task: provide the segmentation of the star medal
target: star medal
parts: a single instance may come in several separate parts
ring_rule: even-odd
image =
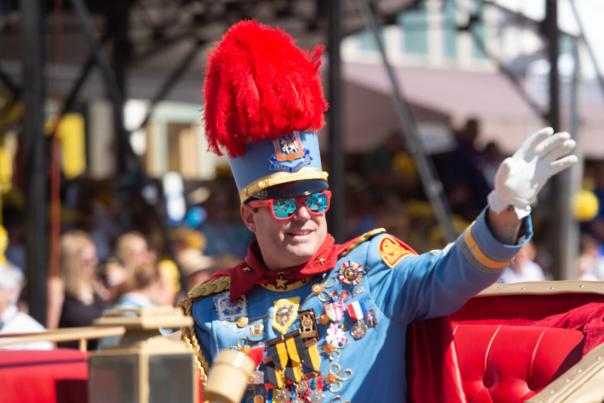
[[[367,329],[365,325],[362,321],[358,321],[352,326],[351,331],[351,335],[357,340],[358,340],[362,338],[366,335]]]
[[[345,284],[354,286],[359,284],[365,272],[362,265],[358,263],[351,261],[346,261],[348,262],[343,262],[339,270],[338,276],[338,280]]]
[[[332,323],[327,330],[327,334],[326,339],[327,343],[338,348],[343,348],[347,345],[348,339],[341,328],[336,324]]]

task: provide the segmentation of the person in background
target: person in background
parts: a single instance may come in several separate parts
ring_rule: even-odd
[[[49,317],[49,325],[56,325],[50,320],[56,320],[56,311],[60,312],[58,326],[62,328],[71,327],[91,326],[94,320],[102,316],[104,310],[108,307],[108,303],[102,298],[99,291],[100,287],[97,279],[95,270],[98,262],[95,245],[87,234],[81,231],[69,231],[62,236],[60,246],[60,278],[53,280],[52,294],[49,298],[49,303],[53,309],[53,315]],[[89,344],[90,349],[96,349],[96,342],[92,340]],[[66,343],[65,347],[76,347],[75,343]]]
[[[115,257],[119,260],[126,270],[132,269],[143,263],[151,262],[155,260],[154,252],[150,248],[147,240],[141,233],[132,231],[133,232],[128,232],[120,236],[117,241],[115,251]]]
[[[598,265],[600,257],[599,251],[600,247],[596,239],[588,235],[585,234],[581,236],[580,241],[577,274],[577,279],[585,281],[595,281],[599,280],[598,275]]]
[[[534,260],[536,256],[536,251],[532,242],[528,242],[524,246],[511,261],[511,263],[503,272],[497,283],[509,283],[533,281],[544,281],[545,278],[543,270]]]
[[[157,305],[158,294],[161,292],[160,275],[159,269],[157,265],[150,262],[144,262],[133,268],[123,283],[119,286],[118,299],[113,308],[142,308],[153,307]]]
[[[41,332],[46,329],[34,319],[25,313],[18,310],[17,303],[23,284],[23,276],[21,272],[18,268],[7,262],[0,264],[0,334]],[[41,341],[37,342],[22,343],[5,346],[0,348],[9,349],[23,349],[44,350],[53,349],[53,344],[49,342]]]

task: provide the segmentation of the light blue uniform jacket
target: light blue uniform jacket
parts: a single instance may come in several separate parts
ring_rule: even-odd
[[[516,245],[506,245],[496,240],[487,226],[484,211],[477,219],[456,241],[443,250],[405,257],[392,268],[386,265],[379,252],[379,244],[388,234],[381,234],[361,244],[346,256],[339,259],[334,270],[317,277],[302,287],[291,291],[277,292],[256,286],[245,298],[245,311],[237,313],[249,317],[249,325],[241,328],[232,320],[220,320],[215,302],[220,295],[209,296],[195,301],[192,306],[196,334],[203,354],[210,363],[219,350],[233,347],[239,344],[257,345],[263,343],[247,340],[251,325],[260,320],[264,326],[264,341],[279,336],[272,327],[273,304],[276,299],[298,296],[302,300],[300,310],[313,309],[317,318],[324,312],[325,293],[348,291],[350,297],[345,303],[361,300],[367,311],[373,309],[377,316],[378,325],[367,329],[366,335],[358,340],[351,337],[350,330],[354,322],[347,315],[340,321],[349,342],[332,361],[325,353],[321,353],[321,372],[325,377],[333,369],[352,370],[352,377],[324,391],[324,402],[339,397],[341,401],[364,402],[401,402],[406,400],[405,352],[407,327],[411,321],[447,315],[456,311],[471,297],[497,280],[501,270],[532,235],[530,220],[524,222],[523,235]],[[357,286],[345,284],[337,279],[340,266],[349,261],[361,264],[366,272]],[[322,298],[311,293],[312,285],[321,281],[326,287]],[[321,347],[326,336],[327,326],[319,325]],[[290,329],[300,326],[297,320]]]

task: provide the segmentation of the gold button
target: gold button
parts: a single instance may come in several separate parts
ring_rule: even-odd
[[[249,322],[249,320],[247,317],[243,316],[239,318],[238,318],[236,322],[236,323],[239,328],[243,328],[247,326]]]

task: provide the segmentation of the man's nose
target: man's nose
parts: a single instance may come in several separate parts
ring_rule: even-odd
[[[297,206],[297,209],[294,215],[294,218],[297,219],[302,220],[306,220],[310,219],[311,215],[309,210],[307,206],[303,203],[302,203]]]

